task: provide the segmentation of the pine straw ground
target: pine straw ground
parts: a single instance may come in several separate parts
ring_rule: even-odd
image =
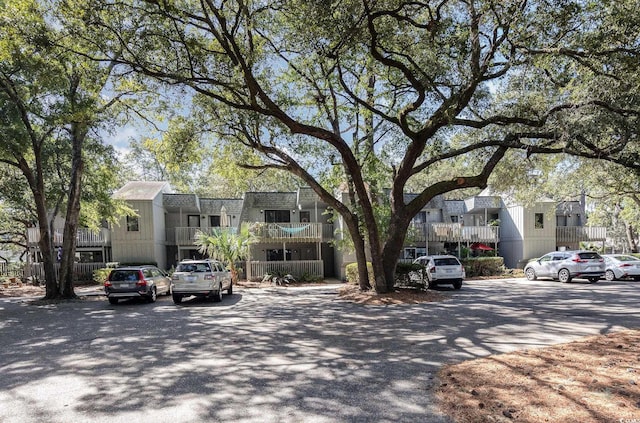
[[[542,422],[569,423],[640,423],[640,330],[627,330],[600,336],[589,337],[577,342],[486,357],[443,367],[439,372],[436,393],[440,409],[458,423],[503,422],[537,423]],[[409,289],[399,289],[392,293],[377,295],[371,292],[361,292],[355,285],[344,285],[338,290],[341,299],[364,305],[386,305],[411,304],[446,300],[448,296],[438,292]],[[42,288],[25,286],[21,288],[0,289],[0,297],[34,295],[45,295]],[[291,284],[287,288],[293,288],[304,284]]]

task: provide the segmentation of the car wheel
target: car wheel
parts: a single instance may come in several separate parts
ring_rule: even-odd
[[[219,288],[219,289],[213,292],[213,300],[214,302],[218,302],[222,301],[222,287]]]
[[[605,279],[608,281],[615,281],[616,279],[614,272],[611,270],[606,270],[605,275]]]
[[[231,281],[228,290],[227,288],[227,293],[228,295],[232,295],[233,293],[233,282]]]
[[[567,283],[571,282],[571,278],[570,273],[567,269],[561,269],[558,273],[558,278],[560,282]]]
[[[109,303],[113,305],[118,304],[118,298],[108,298]]]
[[[462,281],[457,281],[453,283],[453,285],[454,289],[458,290],[461,289],[462,285]]]
[[[590,283],[594,283],[599,282],[597,281],[601,278],[597,277],[592,277],[588,278],[588,279]]]
[[[172,298],[174,303],[176,304],[180,304],[182,302],[183,296],[180,294],[174,294],[176,293],[172,294]]]
[[[527,280],[532,281],[536,280],[537,278],[535,271],[533,268],[527,268],[525,271],[525,275],[527,279]]]
[[[156,302],[157,298],[157,292],[156,287],[152,287],[150,292],[148,296],[148,300],[151,304],[152,303]]]

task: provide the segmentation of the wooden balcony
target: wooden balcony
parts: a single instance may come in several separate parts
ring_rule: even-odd
[[[111,244],[110,230],[105,228],[95,231],[85,228],[78,228],[76,235],[76,247],[94,247],[107,246]],[[27,228],[27,235],[28,245],[36,246],[40,239],[40,232],[39,228]],[[63,229],[56,229],[53,233],[53,245],[60,246],[63,242]]]
[[[429,241],[430,242],[475,242],[492,243],[499,242],[499,227],[495,226],[464,226],[459,223],[423,223],[421,224],[414,224],[410,226],[407,232],[406,241],[416,243]]]
[[[560,244],[566,244],[584,242],[602,242],[606,240],[606,227],[588,227],[590,226],[580,227],[575,226],[573,227],[570,226],[566,227],[556,227],[556,242]]]
[[[333,225],[324,225],[321,223],[284,223],[244,222],[243,225],[248,225],[250,230],[256,238],[256,242],[264,243],[273,242],[321,242],[324,240],[333,239]]]

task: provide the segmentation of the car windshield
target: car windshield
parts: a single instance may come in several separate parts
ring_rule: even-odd
[[[453,266],[461,264],[456,260],[458,259],[451,257],[448,258],[438,258],[434,259],[434,264],[437,266]]]
[[[209,272],[211,271],[210,267],[208,263],[182,263],[177,266],[176,271],[179,272]]]
[[[579,253],[578,255],[580,258],[581,259],[599,259],[601,258],[599,254],[595,252],[581,252],[583,253]]]
[[[137,281],[139,276],[139,270],[117,270],[112,272],[110,278],[111,281]]]

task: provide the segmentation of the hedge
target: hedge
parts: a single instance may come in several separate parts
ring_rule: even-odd
[[[504,261],[503,257],[478,257],[476,258],[466,258],[461,260],[462,263],[465,269],[466,277],[485,276],[490,276],[501,275],[505,272],[504,265]]]

